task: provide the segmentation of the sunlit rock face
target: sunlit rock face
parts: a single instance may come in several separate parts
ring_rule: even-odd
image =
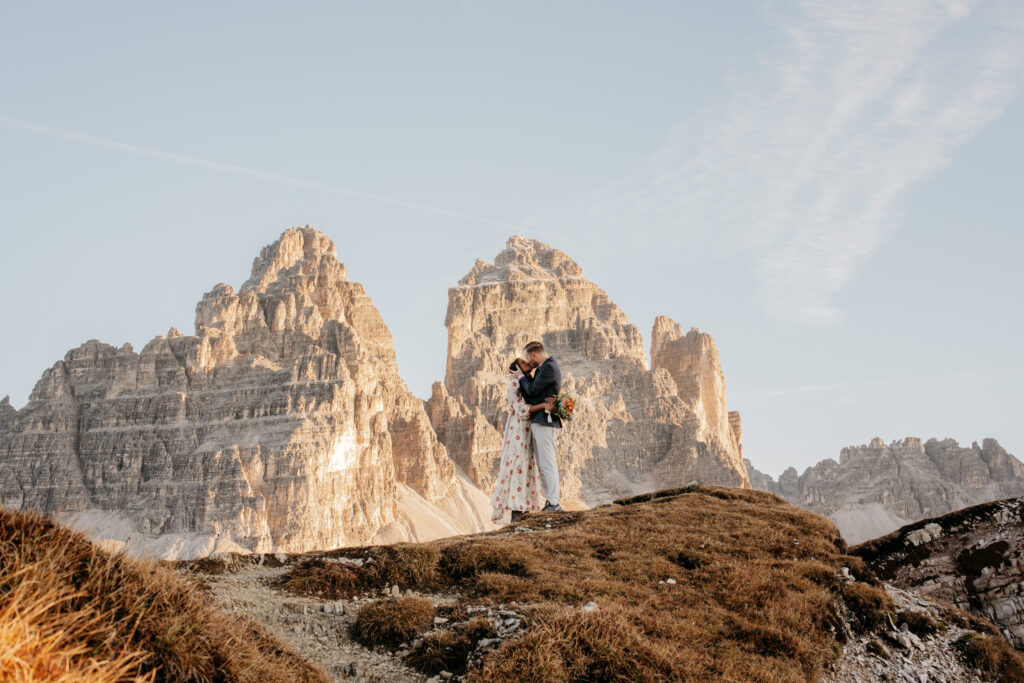
[[[428,510],[432,504],[455,514],[461,533],[486,528],[486,497],[461,478],[432,428],[422,405],[399,377],[390,332],[361,285],[350,281],[330,239],[308,227],[288,230],[255,259],[250,277],[238,291],[219,283],[197,304],[194,336],[172,331],[149,342],[140,353],[89,340],[43,374],[25,407],[15,412],[7,403],[0,407],[0,504],[75,519],[90,533],[136,550],[171,557],[196,556],[217,550],[300,551],[367,542],[399,520],[409,529],[399,502],[413,497]]]
[[[479,259],[467,275],[449,291],[447,368],[444,381],[435,383],[427,408],[432,424],[453,458],[484,491],[492,489],[502,441],[500,434],[506,415],[507,367],[529,341],[539,339],[562,366],[563,390],[580,398],[576,419],[560,432],[558,450],[564,500],[593,505],[621,496],[685,484],[691,481],[747,486],[746,471],[741,459],[739,417],[726,409],[724,377],[712,338],[695,330],[683,336],[678,325],[663,317],[655,325],[650,367],[640,332],[598,286],[584,278],[580,266],[562,252],[543,243],[517,236],[510,239],[492,265]]]
[[[1003,449],[995,439],[984,439],[981,445],[962,447],[953,439],[923,441],[919,438],[909,437],[887,444],[877,437],[870,444],[843,448],[838,462],[827,458],[798,476],[791,467],[777,481],[750,467],[750,480],[753,487],[774,492],[796,505],[832,517],[848,542],[856,543],[886,534],[906,524],[988,501],[1024,495],[1024,464]]]

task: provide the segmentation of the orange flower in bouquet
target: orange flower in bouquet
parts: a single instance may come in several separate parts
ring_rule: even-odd
[[[566,393],[561,393],[556,399],[554,414],[558,416],[563,421],[568,422],[572,421],[574,412],[576,405],[576,398]]]

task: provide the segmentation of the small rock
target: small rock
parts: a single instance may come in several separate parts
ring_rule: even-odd
[[[334,613],[334,605],[331,603],[324,603],[322,606],[322,611],[326,614],[330,614]]]
[[[445,671],[441,671],[439,675],[441,679],[447,680],[451,679],[453,675],[451,672]]]
[[[670,585],[674,585],[676,584],[676,580],[672,578],[666,578],[665,583]]]
[[[590,601],[581,607],[581,611],[588,612],[594,612],[599,610],[599,606],[595,601]]]
[[[401,595],[401,591],[399,586],[396,584],[392,586],[391,590],[391,594],[393,597],[397,597]]]
[[[446,623],[450,620],[449,619],[442,617],[434,617],[433,622],[436,625],[441,625]]]

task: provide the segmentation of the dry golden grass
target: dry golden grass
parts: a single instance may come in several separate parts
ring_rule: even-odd
[[[913,633],[921,637],[929,636],[944,630],[942,625],[925,612],[911,611],[905,611],[898,614],[896,623],[905,622]]]
[[[294,593],[302,595],[313,595],[330,599],[349,598],[368,590],[396,584],[404,588],[432,588],[440,585],[438,570],[439,551],[431,545],[395,545],[341,550],[308,559],[292,568],[280,578],[278,585]],[[346,556],[359,557],[367,562],[361,568],[333,561],[331,556]]]
[[[496,632],[488,620],[481,618],[477,618],[458,624],[450,630],[442,630],[428,633],[413,648],[405,660],[409,665],[428,676],[434,676],[445,670],[458,675],[465,673],[468,657],[480,639],[495,637]]]
[[[392,648],[412,639],[432,627],[435,610],[433,603],[428,599],[416,597],[400,597],[372,601],[362,607],[351,627],[352,636],[358,642],[369,647],[381,645]]]
[[[862,583],[853,583],[843,586],[841,591],[842,597],[851,614],[854,627],[860,632],[872,632],[886,625],[888,616],[893,614],[895,607],[891,599],[883,588]]]
[[[954,644],[967,663],[988,674],[1001,683],[1018,683],[1024,680],[1024,656],[1012,649],[1002,637],[968,633]]]
[[[481,681],[685,680],[802,681],[816,677],[837,652],[843,600],[854,610],[865,610],[864,623],[873,623],[891,606],[872,591],[847,595],[837,578],[840,566],[861,570],[860,561],[845,555],[845,546],[832,522],[762,492],[708,487],[658,493],[588,511],[530,516],[522,525],[538,529],[536,533],[495,534],[402,547],[404,554],[422,548],[420,566],[404,581],[392,581],[403,587],[424,588],[439,585],[456,589],[475,605],[511,605],[527,616],[527,635],[507,641],[467,675]],[[422,648],[420,665],[426,669],[457,648],[457,639],[436,635]],[[381,565],[345,569],[357,591],[383,588]],[[311,572],[298,566],[289,575],[295,585]],[[598,603],[600,611],[585,613],[577,608],[590,600]],[[345,554],[370,551],[346,549]],[[676,584],[658,583],[671,577]]]
[[[441,610],[451,621],[440,631],[429,633],[412,649],[408,662],[425,673],[462,672],[468,654],[486,632],[475,632],[466,620],[465,606],[509,606],[526,617],[526,634],[507,640],[466,672],[468,681],[804,681],[817,679],[839,652],[850,622],[856,631],[870,633],[885,628],[897,609],[862,559],[846,555],[846,546],[830,521],[763,492],[702,486],[647,495],[588,511],[529,516],[521,525],[536,531],[511,535],[505,530],[486,535],[399,547],[393,556],[374,549],[347,549],[336,554],[376,558],[363,568],[344,567],[345,591],[375,591],[394,583],[410,588],[456,590],[464,602]],[[999,636],[963,642],[964,655],[995,675],[1017,672],[1018,658]],[[304,583],[323,591],[318,565],[310,563],[288,572],[294,588]],[[410,619],[382,601],[374,620],[400,628]],[[938,625],[930,619],[903,615],[912,629],[925,635]],[[415,568],[399,578],[394,565],[405,557],[416,557]],[[414,628],[387,638],[392,645],[413,638]],[[839,569],[846,566],[859,581],[840,582]],[[578,608],[591,600],[600,607],[587,613]],[[971,628],[980,621],[964,615]],[[384,642],[376,635],[367,642]]]
[[[209,600],[172,571],[150,563],[134,561],[102,551],[81,536],[36,515],[0,510],[0,657],[0,668],[7,680],[26,681],[325,681],[322,673],[286,649],[252,622],[218,613],[209,606]]]

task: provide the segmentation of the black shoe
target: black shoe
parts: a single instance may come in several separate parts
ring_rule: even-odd
[[[546,505],[542,508],[541,512],[549,513],[550,512],[562,512],[563,508],[557,503],[546,502]]]
[[[521,522],[524,517],[524,511],[514,510],[511,513],[511,523],[516,523]]]

